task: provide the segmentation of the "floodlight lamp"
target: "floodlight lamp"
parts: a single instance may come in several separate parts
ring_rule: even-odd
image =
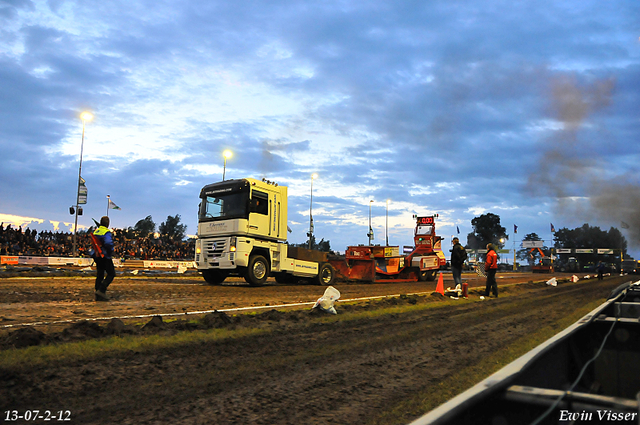
[[[80,116],[83,121],[88,121],[92,120],[93,116],[91,113],[87,112],[83,112]]]
[[[233,154],[230,150],[226,150],[223,152],[223,156],[227,159],[231,158]]]

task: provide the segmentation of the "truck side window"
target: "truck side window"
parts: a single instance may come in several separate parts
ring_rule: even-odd
[[[250,206],[250,213],[256,213],[264,215],[268,215],[268,195],[269,194],[255,190],[252,192],[252,196]]]

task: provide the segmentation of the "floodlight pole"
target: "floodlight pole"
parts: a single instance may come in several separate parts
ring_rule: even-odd
[[[313,225],[312,211],[313,191],[313,180],[318,177],[315,173],[311,175],[310,194],[310,215],[309,234],[308,249],[312,249],[312,245]]]
[[[371,246],[372,237],[373,235],[372,228],[372,224],[371,220],[372,220],[371,216],[372,216],[371,206],[374,201],[372,200],[370,200],[369,205],[369,231],[368,236],[369,240],[368,245]]]
[[[386,246],[389,246],[388,231],[388,217],[389,201],[390,203],[389,199],[387,199],[386,204],[386,221],[385,232]]]
[[[72,252],[73,257],[77,257],[77,230],[78,214],[80,190],[81,178],[81,174],[83,153],[83,149],[85,129],[85,124],[87,118],[84,113],[81,116],[83,124],[82,132],[81,147],[78,178],[77,185],[77,195],[75,209],[74,233],[73,237]]]

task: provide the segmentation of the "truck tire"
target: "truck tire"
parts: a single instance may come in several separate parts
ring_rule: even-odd
[[[424,271],[422,271],[418,269],[416,273],[417,273],[418,277],[418,281],[423,282],[428,280],[429,271],[428,270]]]
[[[323,286],[330,286],[334,282],[335,278],[335,271],[331,264],[327,263],[321,263],[319,266],[318,275],[313,279],[316,284]]]
[[[245,276],[245,280],[252,286],[259,286],[263,285],[269,276],[269,265],[265,257],[261,255],[251,255]]]
[[[221,270],[213,269],[209,269],[207,270],[202,270],[202,274],[204,279],[208,284],[215,285],[221,284],[227,277],[228,273]]]
[[[434,281],[438,275],[438,271],[436,270],[427,270],[425,271],[419,271],[419,281]]]

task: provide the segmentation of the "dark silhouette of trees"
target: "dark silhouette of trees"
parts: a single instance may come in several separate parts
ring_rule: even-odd
[[[474,231],[468,234],[467,239],[467,248],[472,249],[484,249],[488,243],[492,243],[497,248],[501,248],[504,246],[504,242],[500,242],[501,238],[504,241],[508,238],[506,234],[506,229],[500,225],[500,218],[498,215],[491,213],[487,213],[472,219],[471,223],[473,227]]]
[[[187,226],[183,224],[180,224],[181,217],[178,213],[174,216],[168,216],[165,222],[161,223],[159,227],[160,238],[164,241],[183,241],[186,235],[186,230]]]
[[[156,226],[155,222],[153,220],[151,214],[145,218],[138,221],[135,225],[133,229],[139,237],[147,237],[155,232]]]

